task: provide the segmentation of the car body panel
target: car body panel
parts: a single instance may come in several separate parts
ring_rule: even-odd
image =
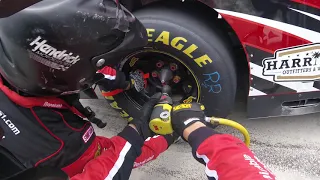
[[[245,51],[247,57],[250,74],[250,87],[248,95],[248,117],[253,118],[304,114],[320,111],[320,82],[320,62],[317,62],[320,57],[320,39],[320,0],[205,0],[199,0],[219,13],[221,18],[228,22],[238,37]],[[142,4],[147,4],[156,0],[141,0]]]

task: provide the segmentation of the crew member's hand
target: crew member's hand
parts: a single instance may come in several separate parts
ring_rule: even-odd
[[[187,141],[188,137],[189,134],[194,130],[201,127],[205,126],[204,122],[205,116],[204,112],[201,108],[200,104],[196,103],[192,103],[188,104],[180,104],[173,107],[172,114],[172,120],[171,118],[173,130],[181,136]]]
[[[141,112],[141,114],[140,118],[132,120],[129,124],[129,126],[133,127],[140,135],[144,140],[152,136],[151,129],[150,131],[149,124],[150,116],[151,116],[154,106],[159,102],[161,95],[161,93],[157,93],[151,97],[149,101],[145,103],[140,112]]]
[[[132,86],[131,81],[126,80],[126,76],[124,72],[120,71],[116,71],[116,77],[114,87],[114,89],[120,89],[127,90],[133,87],[133,84]]]
[[[96,84],[102,86],[102,90],[106,91],[110,91],[118,89],[127,90],[134,86],[132,84],[131,80],[127,80],[125,73],[121,71],[119,71],[110,67],[106,66],[97,72],[94,77],[93,80]]]

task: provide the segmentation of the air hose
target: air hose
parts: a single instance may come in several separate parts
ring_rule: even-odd
[[[250,145],[250,136],[248,131],[245,127],[238,123],[234,121],[228,119],[213,117],[207,117],[206,116],[205,121],[214,125],[222,125],[229,126],[238,130],[242,133],[244,137],[244,141],[248,148]]]

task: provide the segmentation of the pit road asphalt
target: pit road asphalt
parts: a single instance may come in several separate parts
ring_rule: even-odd
[[[320,113],[300,116],[247,120],[245,112],[245,103],[238,103],[235,109],[229,118],[238,121],[247,128],[251,135],[252,141],[251,148],[259,159],[277,175],[277,179],[284,180],[320,180]],[[206,179],[204,172],[204,166],[193,159],[190,148],[186,142],[180,142],[173,145],[164,153],[155,160],[142,167],[133,170],[130,180],[188,180],[199,180]],[[95,128],[97,134],[102,136],[111,137],[115,135],[125,127],[126,123],[114,110],[110,108],[106,101],[102,99],[96,100],[91,100],[85,99],[80,101],[86,106],[90,106],[96,113],[98,118],[104,120],[109,124],[103,129]],[[241,135],[236,131],[226,127],[218,127],[216,130],[220,132],[226,132],[241,137]]]

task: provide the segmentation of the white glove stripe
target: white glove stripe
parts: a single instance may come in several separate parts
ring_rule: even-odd
[[[200,119],[198,118],[189,118],[188,120],[184,121],[184,124],[187,125],[192,122],[195,121],[200,121]]]

